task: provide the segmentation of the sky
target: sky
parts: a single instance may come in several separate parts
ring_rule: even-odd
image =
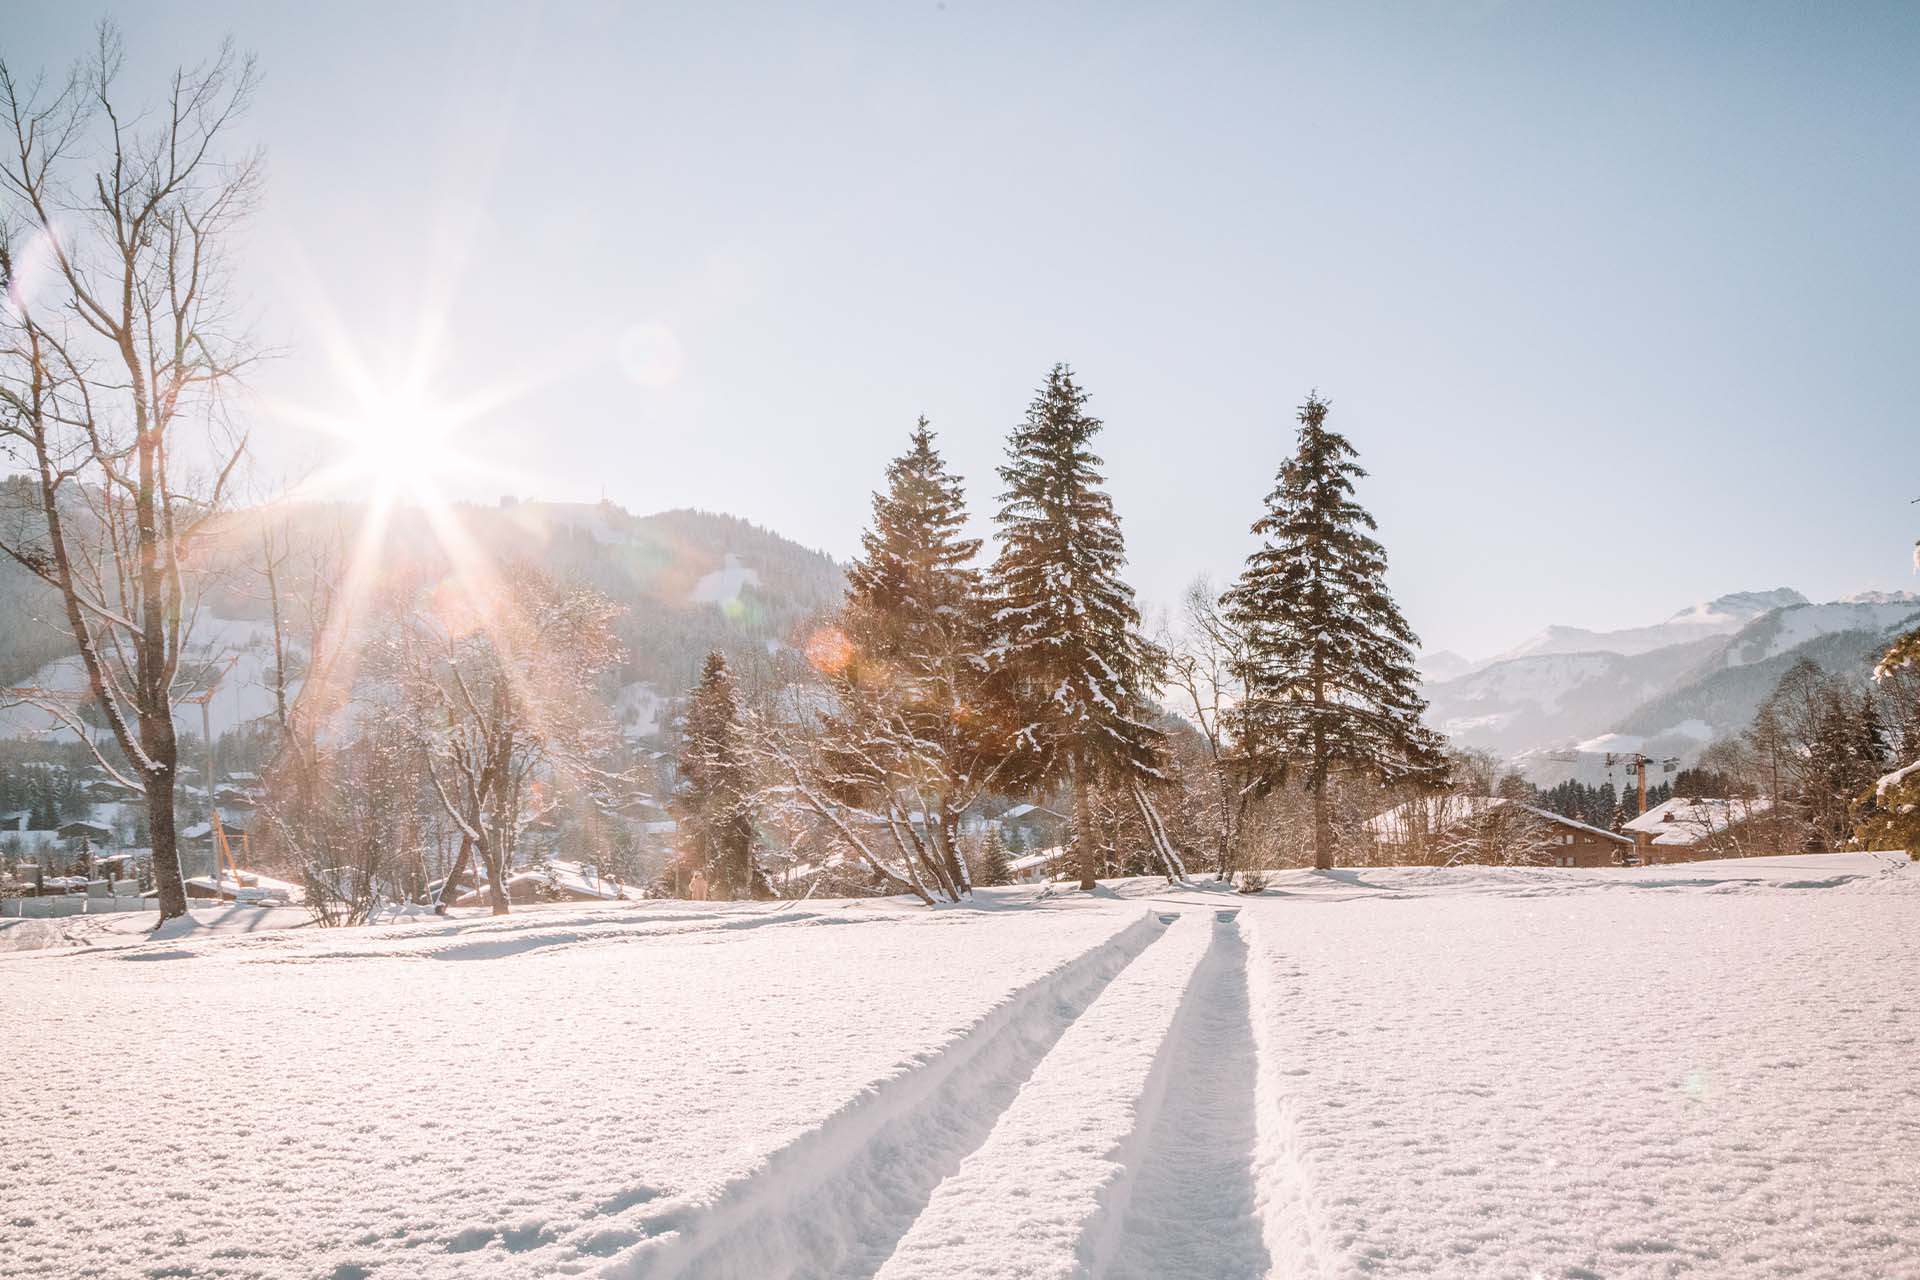
[[[914,3],[839,5],[142,3],[99,12],[73,0],[10,0],[0,54],[17,68],[64,66],[107,12],[127,38],[129,89],[142,92],[228,35],[258,57],[264,83],[243,127],[268,153],[268,192],[244,247],[237,286],[281,356],[255,375],[249,422],[263,484],[308,475],[342,447],[306,423],[313,413],[375,422],[445,404],[485,405],[448,443],[467,464],[441,478],[463,497],[614,501],[637,512],[689,506],[734,513],[843,558],[855,552],[872,493],[919,413],[929,416],[987,532],[1005,437],[1053,362],[1071,363],[1107,426],[1098,443],[1129,545],[1131,579],[1151,612],[1202,572],[1224,586],[1253,545],[1248,530],[1292,441],[1295,407],[1316,387],[1359,452],[1397,598],[1427,647],[1487,657],[1549,623],[1603,628],[1649,622],[1719,593],[1787,585],[1821,600],[1864,589],[1912,589],[1920,510],[1920,294],[1920,6],[1506,3],[1193,5]]]

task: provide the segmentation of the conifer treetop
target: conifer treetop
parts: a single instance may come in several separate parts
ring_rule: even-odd
[[[869,656],[889,659],[899,652],[926,648],[938,634],[952,638],[967,620],[980,587],[980,573],[973,563],[981,540],[962,536],[966,518],[963,483],[949,472],[935,445],[935,435],[922,415],[910,435],[908,450],[888,464],[886,489],[873,495],[873,521],[862,535],[862,553],[849,568],[846,621]]]
[[[1426,705],[1418,693],[1413,651],[1418,641],[1385,586],[1386,551],[1374,536],[1375,520],[1356,500],[1354,481],[1366,475],[1350,442],[1326,424],[1330,403],[1314,392],[1300,408],[1296,452],[1283,466],[1252,531],[1263,540],[1222,602],[1228,617],[1248,641],[1236,672],[1246,684],[1248,698],[1235,714],[1242,737],[1284,772],[1304,771],[1311,786],[1322,785],[1332,767],[1358,768],[1392,778],[1435,773],[1440,767],[1440,741],[1418,721]]]
[[[1132,590],[1120,575],[1126,559],[1120,524],[1090,445],[1103,423],[1085,411],[1087,396],[1065,364],[1056,364],[1008,442],[1008,460],[997,471],[1006,487],[998,516],[1000,550],[992,570],[996,629],[995,662],[1024,690],[1037,718],[1024,734],[1030,744],[1049,754],[1066,751],[1097,768],[1123,767],[1157,776],[1160,735],[1151,725],[1145,692],[1161,665],[1159,651],[1143,636]]]

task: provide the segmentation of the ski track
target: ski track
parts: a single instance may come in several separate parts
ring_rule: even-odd
[[[1030,1073],[1095,1000],[1163,932],[1163,918],[1150,913],[1112,938],[1032,984],[931,1060],[873,1090],[768,1160],[751,1176],[702,1205],[667,1203],[627,1224],[652,1238],[624,1256],[603,1274],[645,1280],[695,1275],[705,1280],[771,1280],[775,1277],[869,1277],[887,1261],[900,1237],[918,1218],[934,1190],[985,1137],[998,1116],[1023,1093]]]
[[[1270,1258],[1254,1218],[1255,1062],[1246,971],[1247,949],[1232,910],[1218,913],[1212,944],[1193,978],[1162,1053],[1166,1068],[1162,1080],[1171,1084],[1147,1133],[1126,1211],[1122,1217],[1106,1280],[1166,1280],[1171,1277],[1206,1277],[1210,1280],[1256,1280],[1269,1274]]]
[[[1061,1039],[995,1126],[989,1138],[938,1191],[879,1274],[881,1280],[952,1280],[959,1277],[1070,1277],[1101,1274],[1130,1199],[1144,1134],[1166,1093],[1168,1060],[1161,1047],[1187,995],[1191,977],[1210,945],[1205,911],[1192,911],[1174,921],[1168,936],[1114,981]]]
[[[1862,1160],[1871,1126],[1912,1126],[1911,1111],[1861,1106],[1851,1094],[1900,1087],[1847,1076],[1879,1041],[1820,1034],[1787,1052],[1795,1001],[1871,1017],[1892,1046],[1911,1046],[1905,995],[1854,991],[1834,975],[1887,972],[1886,929],[1849,939],[1842,921],[1895,911],[1915,889],[1903,864],[1820,876],[1781,866],[1627,881],[1338,872],[1282,886],[1271,897],[1319,901],[1298,915],[1176,896],[1065,946],[981,1003],[846,1102],[706,1181],[604,1183],[566,1217],[497,1214],[430,1242],[448,1254],[525,1274],[596,1273],[617,1280],[1238,1280],[1363,1275],[1676,1275],[1702,1264],[1748,1274],[1858,1274],[1905,1251],[1900,1236],[1920,1220],[1881,1201],[1900,1175]],[[421,927],[338,947],[318,937],[233,939],[220,949],[242,966],[321,959],[481,960],[585,947],[580,962],[620,961],[628,940],[683,945],[692,961],[729,934],[782,955],[767,926],[797,926],[786,944],[831,954],[886,914],[842,908],[775,912],[658,911]],[[1710,1108],[1720,1095],[1774,1090],[1773,1077],[1821,1061],[1824,1120]],[[190,943],[89,956],[88,965],[211,955]],[[1494,1080],[1525,1080],[1545,1109],[1510,1106]],[[1551,929],[1558,969],[1530,967],[1539,933]],[[336,1280],[387,1274],[386,1257],[333,1270]],[[1357,895],[1391,903],[1396,928],[1385,931]],[[1555,999],[1568,992],[1628,991],[1626,1000]],[[1845,1193],[1805,1180],[1797,1169],[1818,1165]],[[222,1275],[219,1266],[147,1271],[147,1275]],[[1633,968],[1640,955],[1662,957],[1657,975]],[[1780,1043],[1774,1056],[1755,1061],[1750,1046]],[[1632,998],[1651,979],[1660,1001]]]

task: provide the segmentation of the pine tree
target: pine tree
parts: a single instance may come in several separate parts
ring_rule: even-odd
[[[961,536],[966,516],[962,483],[948,472],[925,417],[918,418],[907,451],[888,466],[886,491],[873,496],[873,524],[862,534],[862,556],[847,569],[848,587],[843,626],[862,658],[876,662],[907,662],[918,675],[956,646],[967,647],[976,637],[967,633],[979,617],[980,574],[972,565],[981,541]]]
[[[1007,847],[997,826],[989,826],[984,837],[980,857],[979,883],[986,886],[1005,885],[1011,883],[1012,876]]]
[[[685,720],[679,766],[681,778],[673,809],[678,819],[682,861],[691,869],[703,872],[716,896],[738,898],[770,896],[770,890],[754,859],[755,834],[749,780],[734,691],[724,656],[715,650],[706,657],[699,681],[691,696]]]
[[[1332,867],[1332,834],[1327,788],[1336,771],[1362,772],[1389,781],[1437,779],[1445,769],[1441,740],[1419,722],[1424,706],[1412,661],[1417,640],[1385,588],[1386,554],[1372,534],[1376,522],[1354,499],[1354,480],[1365,475],[1348,440],[1324,425],[1329,405],[1314,393],[1300,410],[1297,451],[1280,470],[1265,513],[1251,528],[1264,540],[1221,603],[1246,640],[1246,650],[1235,666],[1247,694],[1233,716],[1237,744],[1253,780],[1262,789],[1298,778],[1313,796],[1315,867]]]
[[[833,762],[828,788],[840,799],[888,817],[898,843],[917,865],[910,874],[940,896],[957,900],[971,888],[958,840],[959,816],[997,776],[1008,752],[1002,717],[996,714],[987,661],[987,620],[980,573],[972,564],[981,542],[962,536],[966,515],[963,488],[934,447],[934,436],[923,416],[910,435],[908,451],[889,464],[886,489],[873,497],[873,521],[862,537],[862,555],[850,566],[838,640],[813,654],[814,663],[837,696],[838,710],[827,722],[827,759]]]
[[[1144,636],[1131,589],[1120,576],[1125,557],[1121,528],[1089,444],[1103,424],[1085,411],[1087,397],[1064,364],[1055,365],[1008,443],[1008,461],[998,471],[1006,487],[997,521],[1000,547],[992,572],[996,669],[1022,714],[1017,738],[1041,779],[1069,782],[1074,796],[1074,832],[1084,889],[1093,889],[1097,867],[1089,795],[1096,782],[1124,785],[1142,811],[1169,877],[1182,872],[1144,789],[1160,775],[1161,734],[1152,727],[1147,695],[1165,659]]]

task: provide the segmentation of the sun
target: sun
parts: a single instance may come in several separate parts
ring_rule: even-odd
[[[377,501],[409,500],[423,504],[437,500],[445,482],[458,467],[457,418],[443,407],[417,396],[397,395],[368,407],[364,413],[345,419],[340,425],[346,453],[338,465],[348,483],[368,485]]]

